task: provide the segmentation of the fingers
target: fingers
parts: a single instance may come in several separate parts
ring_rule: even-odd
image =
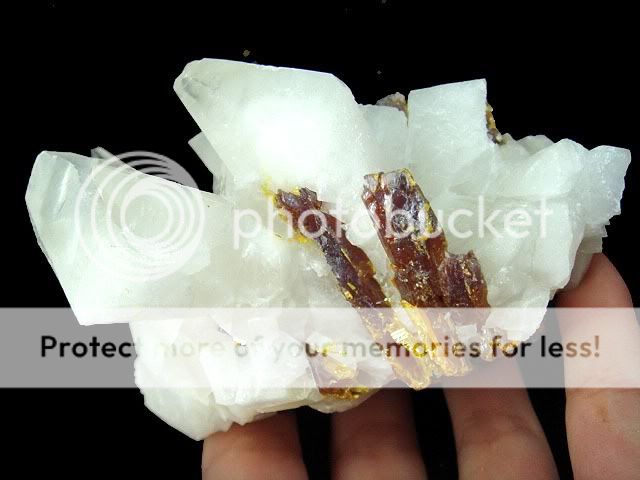
[[[615,268],[603,255],[595,255],[580,285],[573,290],[559,294],[557,300],[557,307],[565,307],[557,311],[560,330],[564,343],[572,342],[577,344],[588,342],[593,345],[597,337],[600,341],[598,355],[587,356],[565,357],[565,378],[568,386],[584,386],[600,388],[604,386],[624,387],[637,386],[640,382],[640,341],[640,328],[635,317],[629,292]]]
[[[286,412],[243,426],[233,425],[229,431],[216,433],[204,441],[202,465],[202,480],[222,480],[288,479],[307,479],[307,474],[302,459],[295,418],[291,412]]]
[[[615,268],[603,253],[593,255],[591,263],[579,286],[573,289],[559,294],[557,304],[561,307],[582,307],[586,308],[593,307],[631,307],[632,303],[630,294],[623,280]]]
[[[558,478],[557,471],[546,438],[529,400],[526,390],[522,389],[447,389],[445,393],[449,407],[455,436],[460,479],[493,479],[497,478],[544,479]],[[516,363],[507,360],[500,368],[511,370],[508,374],[512,376],[519,375]]]
[[[600,478],[638,478],[640,471],[640,390],[636,389],[567,389],[566,419],[568,442],[575,479]],[[622,375],[636,374],[640,364],[640,335],[638,325],[631,311],[621,311],[616,315],[614,324],[603,325],[596,316],[562,317],[560,325],[563,340],[579,341],[603,334],[603,328],[607,328],[605,337],[616,349],[600,361],[591,361],[588,371],[583,364],[565,359],[565,376],[579,383],[585,375],[606,381],[605,377],[621,370],[620,365],[624,365]],[[559,295],[557,305],[561,307],[632,307],[630,295],[623,281],[611,263],[602,255],[595,255],[582,283],[575,289]]]
[[[332,418],[332,462],[333,478],[341,480],[374,478],[379,479],[426,479],[426,473],[417,442],[409,391],[397,389],[391,389],[378,392],[358,407],[343,413],[334,414]]]

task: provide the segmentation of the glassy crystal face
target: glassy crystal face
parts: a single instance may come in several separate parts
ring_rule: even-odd
[[[285,192],[281,190],[275,195],[275,204],[281,209],[290,214],[291,224],[297,229],[299,234],[306,234],[313,239],[322,252],[335,277],[338,287],[345,298],[358,312],[373,341],[385,346],[396,344],[398,349],[385,348],[385,357],[391,363],[397,376],[409,386],[415,388],[425,388],[431,382],[432,368],[429,359],[424,356],[413,355],[412,346],[418,343],[418,339],[409,331],[391,308],[392,304],[375,277],[375,270],[366,253],[347,239],[345,225],[330,214],[318,199],[316,194],[308,189],[304,188],[297,193]],[[315,378],[327,373],[316,369],[311,363]],[[402,332],[402,338],[398,339],[398,332]]]
[[[413,90],[405,100],[396,94],[377,105],[358,105],[347,86],[331,74],[207,59],[189,63],[174,84],[175,90],[202,132],[190,142],[215,177],[207,192],[135,171],[116,158],[92,158],[70,153],[42,152],[36,160],[25,197],[36,236],[81,323],[96,321],[85,311],[95,309],[169,307],[314,307],[347,309],[359,317],[348,294],[368,291],[374,304],[404,305],[406,309],[434,302],[499,307],[545,307],[555,291],[577,281],[593,253],[599,251],[607,222],[618,210],[631,153],[621,148],[602,146],[589,150],[570,140],[553,141],[540,135],[517,140],[505,133],[497,144],[497,131],[487,115],[486,82],[478,80]],[[319,367],[304,357],[281,357],[278,369],[264,369],[264,359],[213,361],[208,350],[180,362],[152,351],[139,350],[135,373],[148,407],[172,425],[195,439],[282,409],[308,405],[326,412],[348,408],[367,397],[365,392],[337,390],[320,392],[315,375],[320,371],[353,379],[365,370],[382,386],[398,374],[386,359],[347,362],[336,355]],[[322,325],[300,333],[285,331],[277,321],[254,322],[236,332],[220,318],[176,318],[130,323],[134,338],[169,345],[207,340],[234,347],[256,336],[310,344],[328,336]],[[267,192],[292,192],[299,198],[280,196],[282,206],[301,199],[301,188],[314,193],[305,200],[340,207],[334,223],[345,239],[327,238],[323,249],[312,243],[281,238],[281,218],[270,229]],[[416,237],[391,243],[370,217],[371,209],[398,201],[388,186],[393,185],[415,215],[398,221],[397,228],[421,222],[444,231],[440,240]],[[516,323],[494,316],[452,328],[457,339],[499,331],[514,341],[526,340],[538,327],[542,317]],[[360,321],[348,323],[342,337],[369,342],[373,331]],[[199,380],[197,388],[150,388],[157,378],[178,386],[186,378]],[[245,229],[237,210],[255,210],[259,226]],[[441,373],[460,373],[465,366],[431,363]],[[337,271],[338,247],[351,259]],[[129,192],[155,192],[129,199]],[[384,176],[366,176],[376,172],[396,172]],[[213,380],[230,379],[224,388]],[[151,242],[157,236],[175,242]],[[409,168],[412,179],[398,170]]]

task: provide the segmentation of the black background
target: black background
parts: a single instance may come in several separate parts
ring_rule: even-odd
[[[215,4],[158,6],[137,4],[44,2],[4,11],[3,50],[3,116],[5,120],[2,165],[8,171],[2,186],[4,277],[0,307],[62,307],[68,305],[57,280],[36,244],[23,199],[33,159],[43,149],[86,153],[98,144],[115,153],[136,150],[159,152],[181,162],[203,188],[210,186],[210,175],[186,143],[198,129],[172,90],[172,82],[188,61],[208,56],[328,71],[347,82],[359,103],[370,103],[387,94],[443,83],[484,77],[488,80],[489,96],[499,128],[518,137],[542,132],[555,140],[568,137],[590,147],[605,144],[625,147],[638,154],[635,25],[628,25],[630,14],[610,7],[588,20],[537,6],[537,15],[484,6],[476,13],[461,6],[448,13],[431,8],[420,10],[392,0],[383,2],[347,2],[338,6],[287,7]],[[170,428],[145,409],[140,393],[133,390],[7,390],[0,392],[2,459],[16,464],[28,478],[62,475],[66,478],[173,478],[199,478],[200,445]],[[414,394],[417,426],[430,478],[456,478],[455,448],[443,395],[438,389]],[[636,305],[640,297],[635,226],[640,186],[640,168],[635,160],[628,171],[622,215],[613,220],[604,249],[630,286]],[[563,391],[540,390],[530,392],[564,478],[571,475],[564,432]],[[327,477],[328,417],[303,408],[299,413],[305,457],[313,478]]]

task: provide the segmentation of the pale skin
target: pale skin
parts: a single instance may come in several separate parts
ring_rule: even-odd
[[[544,433],[524,389],[450,389],[445,391],[455,436],[460,479],[496,479],[496,465],[500,465],[499,478],[550,479],[558,478],[558,473]],[[357,408],[332,416],[331,449],[332,477],[336,479],[425,479],[427,475],[417,442],[409,391],[394,389],[380,391]],[[576,479],[640,479],[640,389],[567,389],[566,428],[572,468]],[[233,426],[229,431],[215,434],[205,440],[202,459],[203,480],[224,479],[307,479],[308,475],[302,459],[295,417],[291,412],[283,412],[269,418],[243,426]],[[557,305],[563,307],[632,307],[629,290],[613,265],[601,254],[595,256],[579,287],[557,296]],[[626,338],[640,338],[639,327],[633,318],[619,333]],[[640,357],[628,359],[631,365],[640,365]]]

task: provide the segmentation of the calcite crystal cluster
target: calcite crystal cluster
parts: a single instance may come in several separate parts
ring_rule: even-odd
[[[484,315],[444,320],[420,318],[419,307],[489,307],[544,308],[557,290],[579,280],[593,252],[600,251],[607,221],[618,213],[630,152],[621,148],[602,146],[589,150],[570,140],[555,142],[541,135],[517,139],[498,133],[487,99],[484,79],[414,90],[406,98],[397,93],[373,105],[358,105],[347,86],[331,74],[205,58],[187,65],[173,87],[202,132],[189,142],[213,174],[212,186],[201,190],[145,174],[106,154],[86,157],[70,153],[43,152],[37,157],[26,194],[27,207],[40,245],[60,281],[81,324],[97,321],[90,312],[126,309],[134,339],[149,345],[220,344],[231,347],[247,344],[257,337],[263,342],[297,342],[308,345],[321,340],[338,341],[320,322],[293,333],[274,318],[250,318],[240,324],[207,315],[136,320],[137,310],[177,308],[341,308],[358,320],[343,324],[340,338],[363,342],[451,336],[463,340],[498,332],[513,341],[524,341],[537,330],[542,316],[511,317]],[[180,359],[139,348],[135,375],[148,407],[173,426],[197,440],[236,423],[246,423],[271,412],[308,405],[326,412],[349,408],[367,396],[367,390],[320,385],[321,380],[365,378],[372,384],[383,385],[396,377],[419,389],[439,375],[464,373],[468,368],[445,359],[397,360],[389,357],[348,360],[329,355],[321,366],[308,356],[284,355],[274,363],[262,352],[247,358],[216,356],[206,348]],[[269,206],[298,218],[309,207],[328,214],[330,228],[313,242],[284,239],[282,218],[270,223]],[[369,308],[393,306],[414,312],[408,325],[393,317],[372,321]],[[388,220],[413,229],[410,235],[397,239],[382,230]],[[150,242],[167,223],[164,234],[181,239],[173,249]],[[236,212],[254,211],[250,236]],[[141,188],[157,193],[128,202],[126,193]],[[407,212],[399,221],[388,217],[389,205]],[[149,240],[136,245],[132,232]],[[187,212],[188,223],[171,224]],[[166,204],[166,198],[181,198],[179,205]]]

